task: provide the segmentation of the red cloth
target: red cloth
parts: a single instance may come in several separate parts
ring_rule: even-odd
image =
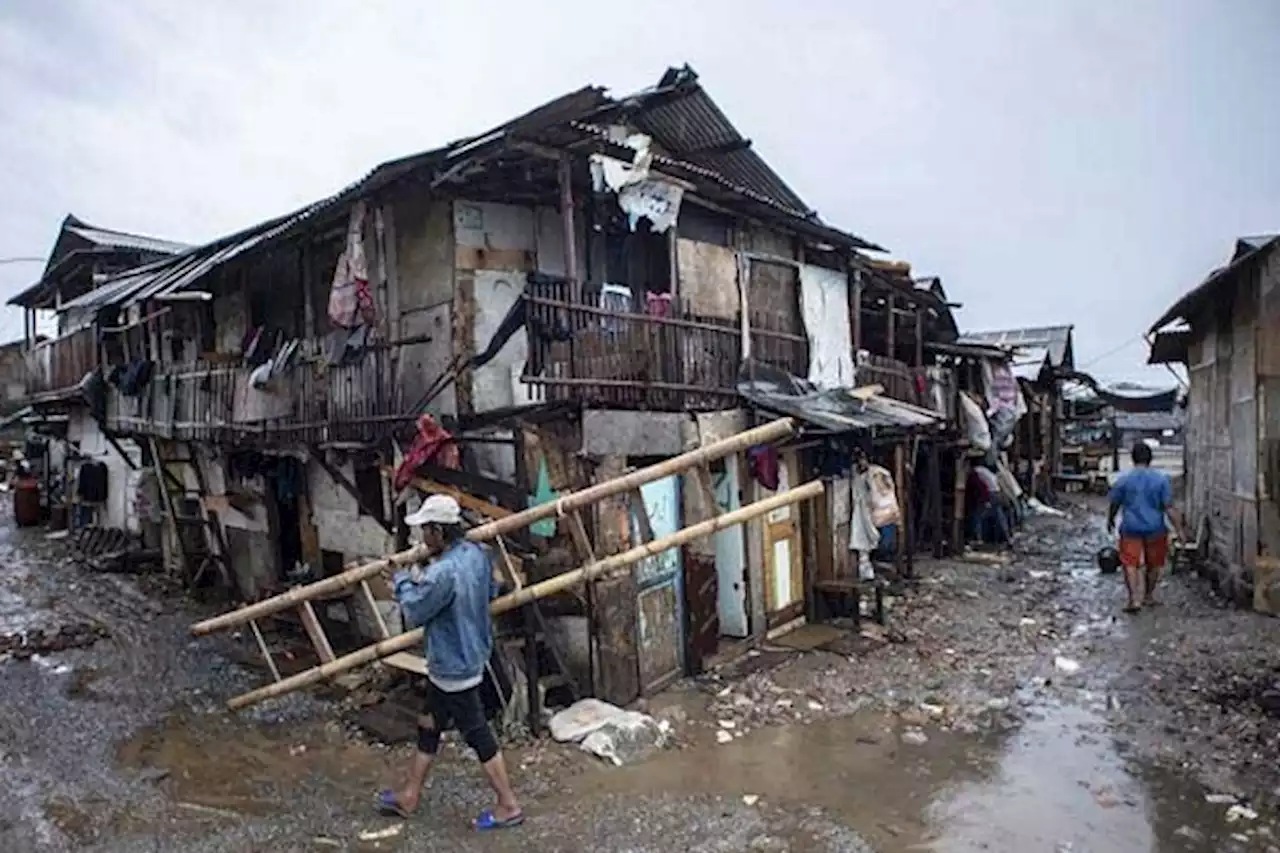
[[[393,482],[397,490],[405,488],[418,469],[429,462],[447,468],[460,469],[460,453],[449,432],[439,425],[431,415],[425,414],[418,419],[416,436],[402,463],[396,470]]]
[[[777,491],[780,481],[778,452],[776,447],[769,445],[752,447],[748,451],[749,468],[752,474],[763,487],[771,491]]]

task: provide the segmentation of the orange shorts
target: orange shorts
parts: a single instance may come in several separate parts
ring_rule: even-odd
[[[1164,533],[1149,537],[1134,537],[1120,536],[1119,551],[1121,564],[1128,568],[1137,568],[1144,565],[1148,568],[1163,568],[1168,557],[1168,535]]]

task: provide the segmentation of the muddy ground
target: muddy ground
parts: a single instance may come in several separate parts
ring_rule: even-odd
[[[889,630],[862,637],[800,633],[650,700],[646,710],[671,722],[677,743],[645,762],[614,769],[573,748],[542,742],[514,747],[508,755],[530,819],[521,829],[482,838],[465,827],[487,798],[473,767],[456,747],[448,746],[419,816],[404,824],[370,814],[371,793],[394,779],[408,747],[383,747],[351,732],[347,704],[300,694],[233,716],[222,711],[222,700],[259,682],[262,674],[240,667],[230,638],[192,640],[185,627],[205,611],[146,581],[81,573],[39,532],[14,530],[6,511],[0,525],[0,763],[0,851],[626,850],[1037,851],[1280,850],[1280,622],[1215,605],[1202,583],[1185,576],[1166,584],[1163,607],[1131,618],[1119,615],[1120,581],[1097,573],[1091,555],[1104,538],[1097,508],[1077,504],[1066,519],[1039,518],[1027,523],[1011,562],[920,562],[918,584],[891,599]],[[818,641],[837,651],[788,648]]]

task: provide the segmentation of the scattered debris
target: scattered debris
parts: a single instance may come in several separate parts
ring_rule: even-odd
[[[918,746],[925,744],[928,740],[928,736],[921,730],[914,727],[903,732],[901,736],[901,741],[905,744]]]
[[[725,744],[730,742],[734,739],[733,736],[730,732],[723,730],[718,730],[716,733],[716,739],[718,743]]]
[[[561,742],[579,742],[601,727],[630,713],[615,705],[593,698],[584,698],[552,716],[549,722],[550,733],[555,740]]]
[[[749,807],[755,806],[760,799],[758,795],[750,794],[746,794],[741,798],[744,804]]]
[[[1063,673],[1068,675],[1077,673],[1082,668],[1078,661],[1062,656],[1056,656],[1054,662],[1055,669]]]
[[[1224,819],[1229,823],[1233,823],[1242,820],[1252,821],[1257,819],[1258,815],[1256,811],[1246,806],[1237,803],[1228,808]]]
[[[1215,793],[1205,795],[1205,802],[1216,805],[1226,805],[1236,803],[1237,798],[1231,794]]]
[[[668,739],[667,730],[652,717],[635,711],[624,711],[597,728],[581,741],[581,749],[611,761],[616,767],[642,760],[664,747]]]
[[[361,831],[358,836],[359,840],[363,842],[371,842],[384,840],[396,837],[400,835],[404,828],[404,823],[397,823],[379,830],[369,830]]]

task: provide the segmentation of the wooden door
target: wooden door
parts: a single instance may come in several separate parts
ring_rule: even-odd
[[[765,518],[764,530],[765,594],[766,611],[770,626],[784,623],[799,616],[803,611],[803,561],[799,506],[787,505],[770,512]],[[798,466],[795,452],[783,453],[779,463],[778,493],[785,491],[798,482]],[[764,497],[771,493],[761,488]]]

